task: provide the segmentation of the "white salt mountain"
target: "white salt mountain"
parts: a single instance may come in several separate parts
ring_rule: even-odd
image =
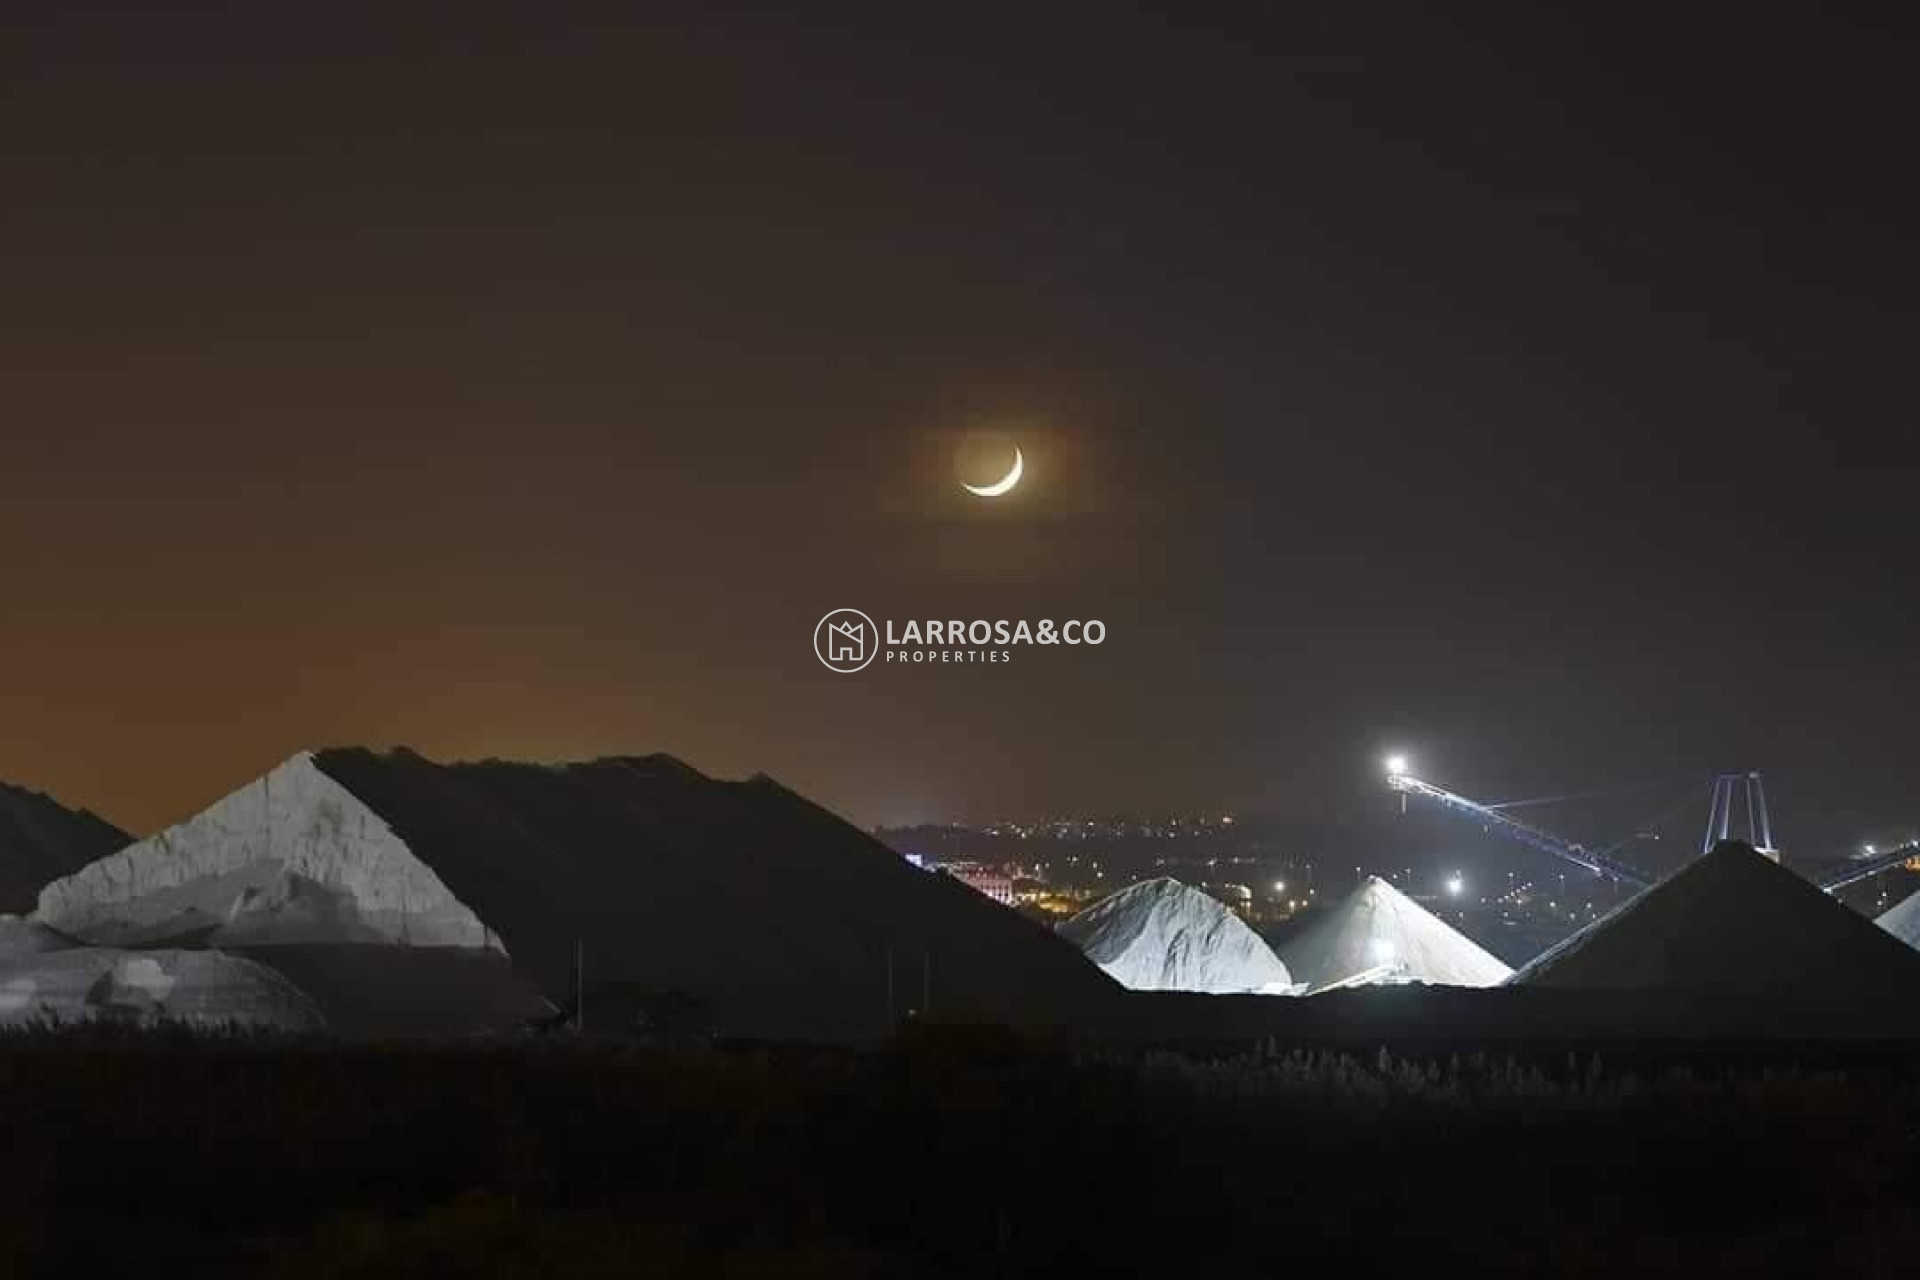
[[[413,946],[497,947],[487,928],[371,809],[317,767],[313,755],[303,753],[176,827],[92,863],[40,890],[36,920],[91,943],[146,946],[180,939],[210,946],[259,946],[299,943],[389,943]]]
[[[955,882],[918,871],[873,839],[766,779],[719,782],[663,755],[551,766],[499,762],[441,765],[412,753],[345,749],[298,756],[189,821],[49,885],[40,895],[37,922],[95,944],[223,947],[269,965],[316,999],[333,1030],[350,1035],[441,1035],[514,1027],[574,1002],[576,955],[584,955],[588,1027],[618,1028],[662,1009],[711,1011],[706,1026],[722,1034],[827,1039],[883,1034],[909,1009],[1066,1026],[1112,1012],[1120,992],[1067,943]]]
[[[1920,892],[1915,892],[1877,918],[1876,922],[1880,928],[1905,942],[1911,947],[1920,948]]]
[[[1080,947],[1083,953],[1118,983],[1130,989],[1225,994],[1290,994],[1294,985],[1286,966],[1253,930],[1213,897],[1169,877],[1133,884],[1059,925],[1059,932]]]
[[[499,939],[393,831],[388,823],[303,753],[176,827],[125,848],[43,888],[35,920],[84,942],[111,947],[192,946],[240,953],[236,963],[263,962],[312,998],[334,1030],[353,1036],[458,1035],[513,1028],[554,1009],[507,960]]]
[[[1297,980],[1307,984],[1308,994],[1345,986],[1391,983],[1420,983],[1468,987],[1491,987],[1503,983],[1512,971],[1505,964],[1379,877],[1370,877],[1339,904],[1279,947],[1279,954]]]

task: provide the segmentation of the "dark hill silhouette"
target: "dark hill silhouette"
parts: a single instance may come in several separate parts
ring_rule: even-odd
[[[1743,1013],[1756,1021],[1771,1019],[1802,1021],[1810,1015],[1868,1030],[1912,1023],[1920,1008],[1920,954],[1799,876],[1737,841],[1729,841],[1524,966],[1509,979],[1513,985],[1549,989],[1660,993],[1663,999],[1694,999],[1720,1019]]]
[[[222,948],[273,969],[308,996],[323,1013],[330,1033],[356,1039],[450,1039],[499,1033],[557,1016],[554,1004],[535,991],[526,975],[498,952],[456,948],[325,943]]]
[[[130,836],[86,810],[70,810],[44,794],[0,783],[0,913],[26,914],[35,908],[39,891],[46,884],[132,843]]]
[[[695,997],[710,1006],[715,1029],[725,1034],[818,1038],[864,1037],[888,1030],[888,957],[892,955],[894,1016],[921,1005],[924,988],[936,1014],[985,1016],[1016,1023],[1091,1026],[1116,1010],[1120,991],[1069,944],[952,879],[919,871],[867,835],[768,779],[719,782],[667,756],[615,758],[557,767],[501,762],[441,765],[413,753],[344,749],[318,753],[317,766],[377,812],[502,939],[519,967],[559,1006],[571,1003],[575,944],[583,945],[590,990],[613,986]],[[632,1018],[632,1009],[597,1009],[589,1001],[589,1028]]]

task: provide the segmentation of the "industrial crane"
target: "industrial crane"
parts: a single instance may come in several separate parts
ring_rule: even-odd
[[[1881,873],[1901,866],[1920,858],[1920,841],[1911,841],[1898,847],[1882,852],[1869,845],[1864,858],[1844,864],[1816,881],[1819,887],[1831,893]]]
[[[1448,810],[1480,821],[1484,828],[1608,879],[1640,889],[1650,887],[1652,879],[1601,851],[1590,851],[1582,845],[1515,819],[1496,807],[1485,805],[1412,776],[1405,756],[1394,755],[1386,761],[1388,787],[1405,798],[1410,795],[1430,800]],[[1755,772],[1720,774],[1714,781],[1709,804],[1709,818],[1702,844],[1702,854],[1733,835],[1736,793],[1743,791],[1748,840],[1758,852],[1778,862],[1782,857],[1773,843],[1762,774]],[[1867,846],[1864,856],[1810,880],[1829,894],[1884,872],[1920,860],[1920,839],[1883,851]]]
[[[1502,812],[1419,779],[1410,774],[1405,757],[1393,756],[1387,762],[1388,787],[1405,797],[1411,795],[1431,800],[1449,810],[1481,821],[1487,830],[1497,832],[1523,845],[1559,858],[1599,876],[1640,889],[1648,888],[1653,882],[1642,873],[1615,860],[1606,854],[1588,850],[1584,846],[1517,820]]]

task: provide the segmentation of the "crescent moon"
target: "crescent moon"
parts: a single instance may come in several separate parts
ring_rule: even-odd
[[[962,487],[976,496],[989,498],[1001,496],[1012,490],[1019,482],[1023,473],[1023,455],[1017,445],[1012,467],[1002,479],[989,485],[977,486],[962,482]]]

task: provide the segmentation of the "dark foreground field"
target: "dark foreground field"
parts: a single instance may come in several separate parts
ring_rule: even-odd
[[[923,1028],[881,1052],[740,1049],[674,1053],[609,1047],[351,1048],[87,1031],[0,1039],[0,1095],[5,1101],[0,1274],[771,1276],[1087,1274],[1294,1274],[1323,1267],[1527,1267],[1571,1273],[1906,1273],[1920,1256],[1912,1188],[1920,1184],[1920,1076],[1904,1057],[1826,1054],[1804,1065],[1614,1064],[1588,1057],[1406,1059],[1267,1051],[1231,1058],[1100,1052],[983,1029]]]

